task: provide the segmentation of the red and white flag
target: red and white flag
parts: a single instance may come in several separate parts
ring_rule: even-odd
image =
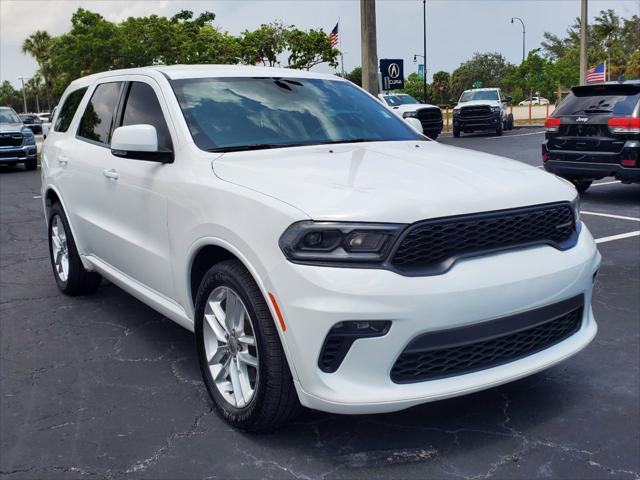
[[[330,33],[329,36],[330,42],[332,47],[335,48],[339,43],[339,22],[338,22]]]
[[[587,70],[587,83],[600,83],[605,81],[606,77],[606,62],[601,64],[600,64]]]

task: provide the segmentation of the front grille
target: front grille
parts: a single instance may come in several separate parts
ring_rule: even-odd
[[[461,118],[468,119],[479,118],[483,118],[491,115],[491,108],[488,106],[477,105],[479,106],[473,106],[461,107],[460,114]]]
[[[390,265],[400,273],[408,275],[425,275],[442,273],[450,268],[457,259],[520,246],[538,244],[549,244],[560,249],[570,248],[576,227],[572,206],[567,203],[560,203],[451,217],[447,217],[417,223],[410,227],[400,239],[390,258]]]
[[[436,379],[465,374],[494,367],[523,358],[548,348],[564,340],[578,331],[581,327],[584,298],[580,296],[532,311],[471,326],[423,334],[412,341],[397,359],[391,371],[391,380],[396,383],[411,383]]]
[[[23,137],[21,133],[2,133],[0,136],[0,147],[14,147],[21,146],[23,141]]]

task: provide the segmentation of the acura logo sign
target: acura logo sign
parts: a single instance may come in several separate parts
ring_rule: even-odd
[[[394,63],[393,63],[389,65],[388,69],[388,73],[390,78],[395,79],[399,77],[400,71],[398,64]]]

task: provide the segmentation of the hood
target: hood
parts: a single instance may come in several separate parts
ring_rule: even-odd
[[[1,123],[0,126],[0,132],[19,132],[21,133],[25,127],[23,123]]]
[[[460,103],[454,107],[454,110],[457,110],[462,107],[467,106],[484,105],[495,106],[499,106],[501,105],[499,101],[495,100],[470,100],[472,101],[468,101],[461,103]]]
[[[405,104],[395,107],[389,107],[397,113],[411,112],[415,112],[422,109],[432,109],[434,108],[439,109],[439,107],[433,105],[427,104]]]
[[[550,174],[520,162],[475,151],[453,147],[429,141],[406,141],[300,147],[295,148],[226,153],[213,160],[212,167],[216,175],[223,180],[255,190],[297,207],[314,220],[359,221],[411,223],[419,220],[444,216],[495,210],[573,199],[576,194],[572,186]]]

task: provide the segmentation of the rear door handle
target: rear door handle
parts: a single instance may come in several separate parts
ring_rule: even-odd
[[[120,177],[119,176],[118,172],[114,169],[106,169],[104,170],[103,171],[103,175],[107,178],[116,180]]]
[[[63,166],[67,164],[69,160],[68,157],[67,157],[63,155],[60,155],[56,157],[57,162]]]

